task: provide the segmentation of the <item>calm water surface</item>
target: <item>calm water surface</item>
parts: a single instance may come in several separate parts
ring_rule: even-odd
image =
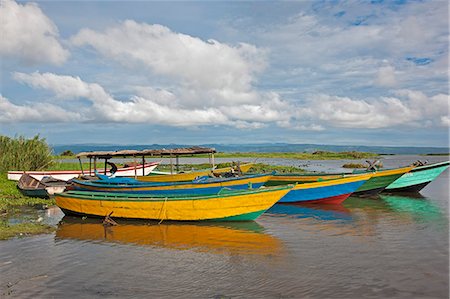
[[[47,209],[45,220],[58,226],[56,233],[0,242],[0,297],[39,298],[108,298],[112,297],[181,298],[384,298],[449,298],[449,219],[448,215],[449,187],[449,174],[448,170],[421,192],[421,196],[383,195],[368,199],[350,198],[342,205],[276,205],[255,222],[246,223],[182,224],[163,222],[160,226],[156,223],[118,220],[119,226],[105,228],[96,220],[63,217],[58,208]],[[343,161],[313,161],[308,167],[338,170]],[[382,161],[387,167],[405,165],[419,157],[395,157]],[[432,157],[437,161],[447,158]]]

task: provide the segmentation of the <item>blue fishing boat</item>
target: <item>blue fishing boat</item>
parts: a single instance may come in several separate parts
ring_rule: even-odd
[[[144,194],[165,194],[169,195],[190,194],[216,194],[224,188],[229,188],[235,190],[240,190],[252,188],[258,188],[264,185],[273,174],[255,174],[236,177],[223,178],[203,177],[193,181],[189,182],[156,183],[152,182],[144,182],[128,178],[110,178],[100,175],[100,179],[95,181],[83,180],[72,180],[71,190],[119,193]]]

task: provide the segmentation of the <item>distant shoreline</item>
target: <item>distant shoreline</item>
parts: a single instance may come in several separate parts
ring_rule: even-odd
[[[190,147],[194,146],[209,147],[215,148],[218,152],[227,153],[310,153],[318,151],[341,152],[362,152],[375,153],[379,155],[412,154],[410,155],[446,155],[450,152],[450,148],[446,147],[413,147],[373,146],[355,146],[307,144],[271,143],[263,143],[259,144],[198,144],[194,145],[178,144],[135,144],[125,145],[103,144],[68,144],[50,145],[57,156],[68,149],[74,153],[89,151],[112,151],[128,149],[136,150],[153,149]]]

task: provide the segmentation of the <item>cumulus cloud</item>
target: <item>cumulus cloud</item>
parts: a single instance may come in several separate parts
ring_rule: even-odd
[[[275,97],[273,98],[268,95],[258,104],[251,105],[247,104],[230,108],[226,106],[206,106],[202,108],[189,107],[176,100],[176,96],[168,90],[156,90],[149,88],[141,88],[139,94],[132,96],[126,101],[116,99],[98,84],[84,82],[78,77],[55,75],[57,74],[36,72],[31,74],[15,73],[14,78],[19,81],[33,87],[52,91],[58,99],[68,100],[84,99],[90,101],[90,107],[84,110],[83,120],[91,122],[114,122],[159,124],[175,126],[218,125],[228,125],[240,128],[260,128],[266,123],[279,121],[285,117],[283,108],[288,104]]]
[[[205,41],[188,35],[174,32],[162,25],[152,25],[128,20],[118,25],[107,29],[103,32],[96,31],[89,29],[83,29],[70,39],[73,45],[80,46],[90,46],[104,56],[129,67],[145,68],[158,75],[166,76],[176,81],[186,94],[182,99],[192,105],[203,106],[205,101],[230,105],[248,103],[254,103],[258,101],[258,93],[253,90],[252,85],[255,81],[255,75],[263,70],[266,65],[266,58],[265,51],[249,44],[241,43],[235,47],[212,40]]]
[[[361,128],[377,129],[398,126],[414,126],[445,125],[449,104],[449,96],[444,94],[439,94],[432,96],[428,96],[419,91],[407,90],[400,90],[396,92],[397,97],[384,97],[377,99],[368,100],[326,95],[323,94],[314,96],[309,99],[303,109],[299,110],[301,116],[317,120],[334,127]]]
[[[392,87],[396,85],[397,81],[395,73],[395,68],[391,66],[384,66],[379,69],[378,72],[377,77],[377,81],[376,79],[377,84],[381,86]]]
[[[441,83],[448,80],[448,45],[449,41],[448,8],[442,1],[424,1],[406,2],[400,6],[389,0],[374,6],[367,2],[342,2],[322,2],[314,4],[312,8],[305,7],[282,22],[254,28],[238,28],[242,31],[247,32],[250,39],[255,37],[259,46],[266,46],[270,49],[271,65],[271,73],[267,75],[273,81],[300,85],[299,92],[332,94],[338,91],[342,95],[352,96],[360,90],[371,88],[369,96],[376,97],[392,88],[422,89],[434,93],[445,92],[448,88]],[[417,57],[429,63],[418,64],[409,62],[407,57]],[[361,24],[355,20],[365,20]]]
[[[77,110],[79,114],[71,114],[60,107],[52,105],[49,110],[58,110],[59,118],[49,117],[47,121],[71,121],[75,119],[84,122],[143,123],[176,126],[226,125],[242,129],[258,129],[273,124],[283,128],[298,130],[321,131],[331,127],[378,129],[396,126],[448,126],[449,95],[443,94],[428,96],[420,91],[410,90],[397,90],[392,96],[373,99],[359,99],[322,94],[309,97],[303,102],[296,105],[282,100],[277,94],[269,93],[263,95],[259,104],[244,104],[231,107],[221,105],[198,108],[187,106],[176,100],[177,96],[169,91],[149,88],[140,88],[138,93],[127,100],[118,100],[98,84],[85,82],[78,77],[56,75],[56,74],[35,72],[30,74],[14,73],[14,79],[36,88],[40,88],[52,91],[60,100],[72,100],[83,99],[89,102],[89,106],[80,106]],[[44,106],[37,103],[30,107],[14,105],[5,99],[1,99],[4,110],[1,121],[40,121],[44,119],[39,107]],[[14,117],[15,113],[22,117]]]
[[[0,45],[0,55],[4,57],[11,57],[17,59],[21,62],[26,64],[49,63],[59,65],[66,61],[70,53],[63,48],[58,39],[58,30],[56,26],[42,11],[36,3],[29,3],[22,5],[10,0],[0,0],[0,35],[2,38]]]
[[[75,112],[71,112],[50,103],[40,103],[25,105],[18,105],[14,104],[8,99],[0,95],[0,123],[29,122],[65,122],[78,121],[82,120],[82,116]]]

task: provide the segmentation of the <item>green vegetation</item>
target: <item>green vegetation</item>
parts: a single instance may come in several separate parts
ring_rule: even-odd
[[[54,229],[47,225],[35,222],[31,219],[24,219],[23,223],[15,224],[9,224],[7,218],[16,214],[20,214],[24,207],[39,207],[45,205],[54,205],[54,200],[26,197],[21,194],[16,187],[16,181],[9,181],[5,173],[0,173],[0,240],[17,236],[45,233],[52,231]]]
[[[16,182],[7,180],[6,172],[9,170],[40,170],[51,167],[53,163],[52,151],[44,139],[37,135],[29,140],[22,136],[11,138],[4,136],[0,136],[0,240],[16,236],[44,233],[54,230],[50,226],[36,222],[20,215],[23,209],[27,207],[32,207],[55,204],[53,200],[48,200],[23,196],[16,187]],[[24,218],[22,223],[10,224],[8,219],[15,214],[19,214],[19,218]]]
[[[352,159],[363,159],[374,158],[380,155],[373,153],[351,151],[349,152],[335,152],[321,151],[317,151],[312,153],[302,153],[294,152],[286,153],[282,152],[268,153],[242,152],[236,153],[219,153],[215,154],[215,157],[220,158],[283,158],[288,159],[309,160],[313,160]]]
[[[62,156],[74,156],[74,153],[70,150],[66,150],[64,151],[59,155]]]
[[[347,163],[341,166],[344,168],[350,168],[354,169],[359,168],[367,168],[367,165],[366,165],[359,163]]]
[[[296,167],[290,166],[279,166],[271,165],[260,163],[256,163],[256,164],[252,166],[248,173],[270,173],[274,171],[278,173],[298,173],[306,171],[304,170]]]
[[[5,172],[9,170],[40,170],[51,165],[53,161],[51,148],[47,144],[44,139],[37,135],[31,139],[26,139],[25,137],[21,136],[15,138],[11,138],[4,136],[0,136],[0,172]]]
[[[49,233],[55,230],[55,228],[48,225],[43,224],[39,223],[31,223],[29,222],[10,225],[5,221],[0,221],[0,240],[3,240],[19,236],[24,236],[40,234]]]

